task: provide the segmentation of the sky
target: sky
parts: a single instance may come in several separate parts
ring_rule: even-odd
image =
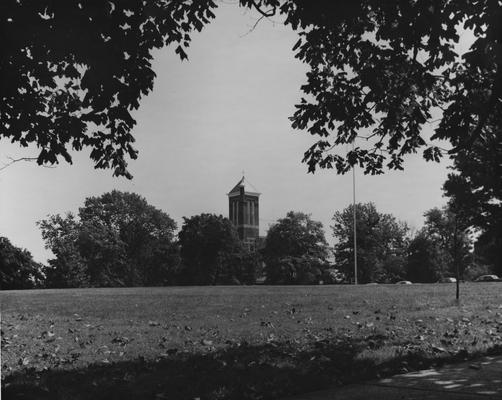
[[[51,257],[50,251],[46,249],[36,222],[50,214],[76,212],[87,197],[100,195],[114,189],[135,192],[145,197],[149,203],[167,212],[181,226],[183,218],[205,212],[228,216],[228,200],[226,195],[240,179],[244,170],[246,178],[260,193],[260,234],[264,235],[271,224],[291,210],[309,213],[323,223],[329,244],[334,242],[329,226],[334,213],[348,206],[352,201],[352,174],[339,175],[333,170],[323,170],[308,175],[306,165],[301,163],[304,151],[316,140],[307,133],[293,130],[288,119],[301,95],[300,87],[305,81],[306,66],[296,60],[291,49],[298,38],[291,29],[264,19],[252,30],[259,15],[231,4],[222,3],[216,12],[216,19],[199,34],[195,34],[188,52],[189,61],[181,62],[172,47],[156,51],[153,68],[157,75],[153,91],[142,99],[140,108],[133,113],[137,121],[134,131],[139,158],[128,165],[134,180],[112,177],[111,170],[95,170],[87,152],[74,154],[73,166],[62,162],[54,168],[44,168],[29,162],[17,162],[0,172],[0,235],[8,237],[14,245],[28,249],[37,261],[44,262]],[[425,210],[446,204],[441,188],[448,172],[448,162],[435,163],[425,162],[418,153],[407,158],[404,171],[392,171],[379,176],[365,176],[356,169],[356,202],[374,202],[379,212],[391,213],[414,229],[421,228]],[[0,143],[0,166],[8,162],[8,157],[37,156],[36,149],[22,149],[3,139]]]

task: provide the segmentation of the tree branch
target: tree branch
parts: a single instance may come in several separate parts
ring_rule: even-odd
[[[0,166],[0,171],[1,171],[7,168],[15,163],[22,161],[29,161],[27,162],[37,161],[38,157],[23,157],[15,159],[11,157],[6,157],[10,160],[7,164],[6,162],[1,168]],[[53,166],[41,165],[46,168],[56,168]]]
[[[267,18],[275,15],[276,11],[276,7],[275,6],[271,9],[267,11],[265,11],[260,8],[261,4],[261,0],[259,5],[256,1],[257,0],[251,0],[251,2],[255,8],[263,17],[267,17]]]
[[[247,32],[243,35],[240,37],[244,37],[248,35],[255,30],[260,21],[266,17],[262,15],[260,18],[258,18],[251,28],[250,28],[248,32]]]

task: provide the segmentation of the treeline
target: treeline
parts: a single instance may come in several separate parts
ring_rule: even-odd
[[[331,229],[336,243],[333,249],[328,246],[322,224],[311,219],[310,215],[292,211],[272,225],[262,243],[253,250],[246,248],[240,240],[233,224],[221,215],[201,214],[185,219],[178,233],[175,221],[164,212],[148,204],[144,198],[134,193],[112,191],[101,196],[87,198],[77,214],[53,215],[38,222],[46,246],[55,256],[44,265],[34,262],[30,253],[11,244],[7,238],[0,238],[0,289],[139,286],[253,284],[258,281],[270,284],[291,284],[348,283],[354,281],[353,218],[353,205],[335,213]],[[469,229],[461,229],[458,215],[449,206],[426,211],[424,227],[417,232],[411,233],[407,225],[390,214],[380,213],[372,203],[356,205],[356,220],[358,279],[360,283],[391,283],[402,280],[417,282],[437,282],[446,277],[458,276],[462,279],[471,279],[486,273],[501,272],[495,263],[490,263],[491,247],[486,245],[486,236],[482,234],[474,241]]]
[[[99,196],[87,198],[77,214],[52,215],[38,222],[46,246],[55,256],[45,265],[35,263],[28,251],[14,247],[5,237],[0,243],[1,289],[16,289],[40,287],[55,288],[187,285],[239,284],[253,284],[262,273],[262,263],[258,253],[248,251],[239,240],[236,230],[228,219],[218,215],[204,214],[186,218],[178,234],[176,222],[163,211],[151,205],[142,197],[133,193],[114,191]]]
[[[424,214],[425,219],[423,228],[413,233],[404,222],[398,220],[392,215],[379,212],[373,203],[356,204],[356,223],[358,283],[392,283],[404,280],[423,283],[431,283],[458,276],[460,280],[471,280],[481,275],[499,271],[488,262],[490,253],[486,253],[480,245],[484,235],[473,241],[471,231],[459,228],[458,216],[447,205],[443,208],[433,208]],[[267,282],[274,284],[350,283],[354,281],[354,244],[353,205],[334,214],[331,230],[336,242],[333,249],[328,248],[321,223],[312,221],[308,215],[292,212],[272,226],[267,235],[262,253],[264,259]]]
[[[429,283],[440,281],[444,278],[457,276],[457,266],[459,270],[459,276],[462,280],[467,277],[468,267],[472,261],[469,236],[465,231],[455,230],[455,215],[446,207],[442,209],[436,208],[426,211],[423,228],[413,234],[405,223],[397,220],[393,215],[378,212],[372,203],[356,205],[356,219],[358,282],[394,283],[398,281],[407,280],[414,282]],[[337,242],[335,246],[336,265],[351,282],[354,278],[354,260],[353,205],[340,212],[335,213],[332,229]]]

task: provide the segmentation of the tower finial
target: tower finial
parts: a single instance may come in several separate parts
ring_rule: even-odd
[[[242,170],[242,176],[244,179],[245,175],[245,170]]]

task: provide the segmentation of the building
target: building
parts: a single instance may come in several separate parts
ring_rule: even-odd
[[[250,191],[250,184],[243,177],[233,188],[228,194],[229,202],[229,220],[236,226],[239,237],[249,249],[254,249],[258,246],[259,240],[259,198],[260,194],[256,190]]]

